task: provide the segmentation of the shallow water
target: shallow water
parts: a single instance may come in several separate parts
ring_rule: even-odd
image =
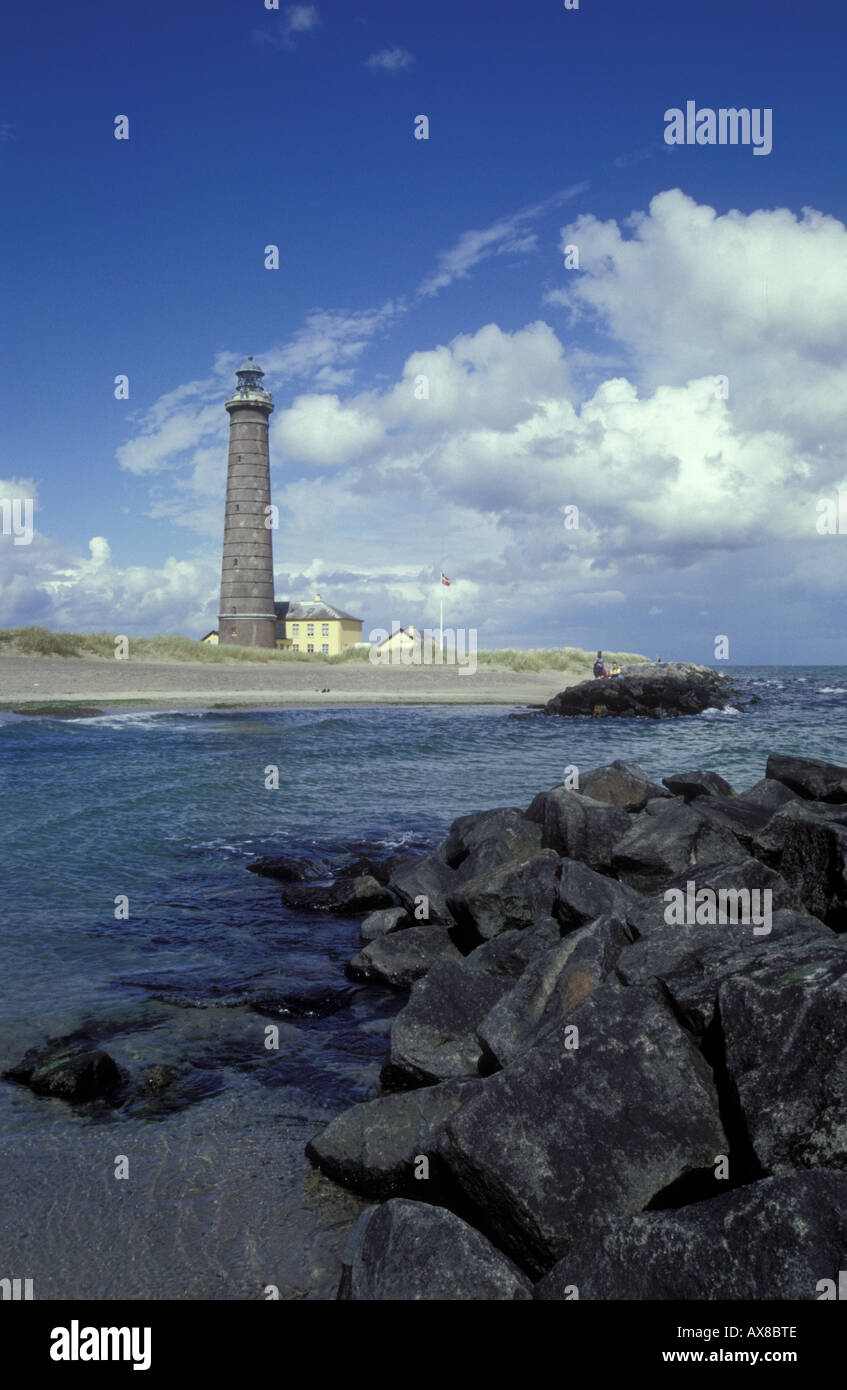
[[[286,1298],[329,1296],[339,1242],[362,1203],[310,1171],[302,1147],[340,1109],[373,1093],[398,995],[348,984],[343,967],[358,947],[358,922],[284,910],[278,883],[245,872],[250,859],[264,853],[308,852],[338,866],[358,853],[422,849],[436,842],[457,815],[497,805],[526,806],[536,793],[561,781],[567,765],[586,769],[619,757],[639,761],[656,778],[691,767],[712,767],[741,790],[763,775],[768,752],[783,751],[847,762],[847,672],[843,667],[731,669],[756,706],[676,721],[510,720],[502,706],[138,713],[68,721],[0,716],[1,834],[5,878],[0,995],[0,1070],[36,1043],[78,1031],[97,1039],[138,1082],[158,1063],[180,1072],[168,1102],[150,1096],[118,1106],[72,1108],[0,1081],[0,1276],[34,1278],[36,1298],[259,1298],[270,1283]],[[280,1012],[280,1000],[321,998],[323,1017]],[[278,1050],[265,1048],[265,1029],[274,1022],[280,1029]],[[129,920],[115,919],[115,898],[129,896]],[[279,790],[264,787],[269,764],[279,767]],[[129,1179],[114,1178],[117,1155],[129,1159]]]

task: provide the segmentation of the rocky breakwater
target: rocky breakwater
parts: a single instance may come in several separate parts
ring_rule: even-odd
[[[700,714],[707,709],[724,709],[740,695],[727,679],[707,667],[690,663],[661,664],[641,663],[623,667],[620,676],[587,680],[562,691],[543,706],[536,707],[536,713],[566,717],[643,717],[658,719]],[[513,715],[521,719],[527,715]]]
[[[763,780],[739,795],[714,772],[694,770],[654,782],[635,764],[618,762],[582,775],[579,792],[559,786],[536,797],[527,810],[501,808],[459,818],[434,853],[393,867],[386,886],[397,902],[366,917],[351,976],[411,991],[393,1022],[380,1095],[341,1114],[308,1144],[309,1159],[336,1181],[375,1199],[351,1231],[337,1297],[352,1300],[816,1299],[833,1295],[847,1256],[847,769],[810,759],[774,755]]]

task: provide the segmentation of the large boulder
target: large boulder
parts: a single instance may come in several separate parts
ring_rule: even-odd
[[[480,970],[514,980],[520,977],[532,959],[560,939],[561,934],[559,922],[553,917],[539,919],[532,927],[510,930],[485,941],[465,957],[465,967],[470,970]]]
[[[462,1079],[405,1092],[387,1095],[355,1105],[337,1117],[308,1143],[306,1153],[310,1160],[329,1177],[347,1187],[371,1197],[382,1198],[400,1195],[419,1195],[425,1180],[428,1197],[435,1177],[419,1178],[415,1174],[418,1159],[427,1158],[427,1170],[434,1152],[434,1137],[440,1125],[473,1095],[482,1082]]]
[[[847,824],[838,824],[815,817],[793,823],[785,836],[780,863],[781,874],[794,888],[802,905],[838,932],[847,930]]]
[[[745,801],[740,797],[723,798],[716,795],[703,795],[695,802],[697,812],[716,830],[733,835],[738,843],[747,854],[753,853],[755,839],[766,827],[773,814],[769,808]]]
[[[729,924],[722,927],[699,926],[670,928],[642,939],[622,951],[617,964],[617,975],[624,983],[646,985],[652,980],[659,981],[672,1001],[679,1017],[695,1036],[704,1037],[715,1020],[720,986],[725,979],[771,961],[788,970],[804,964],[810,955],[830,947],[834,939],[831,932],[814,917],[787,909],[774,911],[769,935],[754,936],[750,928]]]
[[[580,774],[578,791],[593,800],[622,808],[627,811],[635,812],[643,809],[648,800],[658,797],[665,798],[671,795],[668,791],[650,779],[646,771],[638,764],[624,760],[616,760],[611,763]]]
[[[780,961],[764,961],[756,969],[733,975],[720,985],[718,1004],[727,1075],[739,1103],[753,1151],[766,1173],[780,1174],[801,1168],[847,1169],[847,1091],[844,1060],[847,1053],[847,942],[837,938],[834,945],[820,945],[807,951],[804,961],[791,967]]]
[[[819,1170],[770,1178],[676,1210],[645,1212],[615,1219],[599,1229],[586,1233],[533,1289],[536,1300],[571,1300],[575,1284],[580,1300],[720,1301],[818,1300],[821,1280],[828,1279],[838,1285],[839,1272],[847,1267],[847,1174]]]
[[[470,945],[489,939],[505,931],[531,926],[538,918],[552,916],[557,899],[560,863],[558,855],[550,850],[537,850],[525,859],[508,863],[501,868],[468,880],[450,894],[447,900],[449,910],[462,932],[462,939]]]
[[[79,1103],[100,1098],[109,1098],[118,1090],[122,1080],[120,1070],[112,1057],[101,1049],[80,1043],[31,1050],[21,1061],[3,1074],[5,1079],[23,1084],[36,1094],[58,1098],[68,1102]]]
[[[481,1234],[448,1210],[396,1197],[385,1204],[365,1210],[352,1230],[344,1255],[338,1299],[352,1301],[528,1301],[532,1296],[531,1287],[525,1276]]]
[[[779,873],[751,856],[742,855],[736,845],[733,857],[721,862],[696,866],[667,879],[659,890],[648,896],[642,896],[626,910],[626,920],[636,938],[649,937],[655,941],[656,952],[667,950],[676,958],[679,950],[677,943],[690,941],[697,946],[707,948],[714,941],[722,942],[732,924],[731,917],[735,894],[742,890],[750,894],[748,906],[771,904],[771,910],[800,907],[796,894]],[[719,921],[710,922],[710,913],[696,905],[696,894],[702,889],[709,889],[718,894],[725,893],[725,897],[717,900],[727,910],[727,921],[722,927]],[[681,904],[688,921],[680,924],[678,909]],[[766,898],[752,896],[757,889],[760,894],[767,892]],[[695,934],[686,938],[689,929]]]
[[[464,868],[466,878],[480,871],[495,845],[499,847],[501,862],[517,857],[523,857],[541,847],[540,836],[537,827],[526,819],[518,808],[501,808],[463,816],[453,822],[446,840],[441,847],[446,862],[451,869]],[[466,862],[470,856],[472,861],[469,866]]]
[[[614,918],[605,918],[569,935],[534,958],[513,988],[496,1002],[478,1028],[478,1036],[487,1060],[493,1067],[505,1067],[525,1052],[541,1038],[568,1021],[575,1008],[604,981],[612,971],[626,939],[622,925]]]
[[[392,870],[389,880],[389,887],[409,913],[414,916],[416,908],[425,908],[428,914],[426,921],[450,925],[453,920],[447,906],[447,896],[454,884],[454,874],[439,849],[428,855],[411,858]],[[427,899],[425,904],[420,899]]]
[[[573,686],[553,697],[541,710],[547,715],[572,716],[602,716],[664,718],[698,714],[709,708],[724,709],[736,693],[725,677],[721,677],[709,668],[691,663],[673,663],[662,665],[644,663],[625,667],[620,677],[589,680]]]
[[[407,989],[424,976],[440,960],[462,960],[461,953],[453,941],[448,928],[442,925],[420,925],[396,932],[382,934],[372,941],[349,962],[346,973],[352,980],[383,984],[395,989]]]
[[[663,785],[675,796],[682,797],[686,803],[704,796],[734,797],[735,793],[731,785],[715,772],[698,770],[676,774],[662,779]]]
[[[506,1069],[485,1080],[478,1095],[444,1124],[438,1149],[470,1210],[475,1210],[498,1244],[527,1270],[539,1276],[567,1251],[571,1244],[610,1216],[634,1214],[682,1178],[700,1181],[708,1192],[716,1154],[727,1152],[711,1070],[664,1003],[648,991],[605,984],[575,1009],[569,1024],[555,1030]]]
[[[641,892],[654,892],[670,878],[699,864],[708,864],[738,858],[738,842],[728,830],[714,827],[696,808],[674,799],[668,801],[652,800],[627,831],[615,844],[611,856],[612,869],[619,879]]]
[[[433,967],[427,976],[414,985],[408,1005],[392,1020],[389,1053],[382,1072],[383,1082],[391,1087],[428,1085],[442,1080],[478,1075],[482,1051],[476,1030],[498,999],[512,987],[513,982],[506,976],[468,969],[463,961],[443,960]]]
[[[782,783],[772,779],[763,778],[745,791],[739,794],[739,800],[759,806],[773,814],[782,809],[788,804],[797,799],[797,794]]]
[[[624,921],[629,913],[635,911],[643,898],[627,885],[600,874],[574,859],[562,858],[557,900],[555,912],[564,931],[569,931],[605,915],[615,916]]]
[[[598,871],[609,871],[614,846],[629,830],[631,823],[628,813],[620,807],[596,801],[580,792],[559,786],[536,796],[527,810],[526,818],[541,825],[543,846],[562,856],[578,859]]]
[[[847,808],[820,802],[812,802],[794,798],[791,802],[773,814],[762,829],[754,836],[750,851],[764,863],[776,868],[780,868],[786,842],[797,826],[815,823],[840,825],[847,828]]]
[[[818,759],[797,757],[773,753],[768,759],[766,769],[766,778],[777,780],[805,799],[839,804],[847,803],[847,768]]]

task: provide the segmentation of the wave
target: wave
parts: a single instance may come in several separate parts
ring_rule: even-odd
[[[818,693],[822,694],[827,693],[847,693],[847,688],[843,687],[831,687],[827,686],[825,687],[821,687]]]
[[[701,712],[701,717],[712,717],[724,715],[739,715],[743,712],[735,707],[729,705],[722,709],[709,708]]]

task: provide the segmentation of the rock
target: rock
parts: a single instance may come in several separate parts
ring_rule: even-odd
[[[773,814],[795,800],[797,795],[782,783],[771,779],[764,778],[745,791],[739,794],[739,801],[749,802],[768,810]]]
[[[551,916],[557,899],[560,859],[552,850],[538,850],[525,860],[508,863],[501,868],[468,880],[450,894],[447,901],[449,911],[462,931],[462,939],[468,946],[512,929],[520,929],[533,925],[538,918]]]
[[[354,1226],[345,1252],[338,1299],[350,1301],[524,1301],[531,1299],[531,1287],[523,1274],[479,1233],[450,1211],[419,1202],[395,1198],[380,1206],[368,1208]]]
[[[651,780],[645,770],[638,764],[623,760],[616,760],[610,764],[580,774],[579,792],[598,802],[617,806],[627,811],[635,812],[643,809],[649,799],[658,798],[668,798],[669,792]]]
[[[405,907],[392,907],[371,912],[360,924],[360,937],[363,943],[368,943],[387,933],[413,926],[413,919],[408,916]]]
[[[307,883],[292,884],[284,889],[281,896],[283,904],[293,908],[337,913],[343,915],[369,911],[391,905],[393,901],[391,893],[370,876],[363,876],[353,879],[339,879],[329,886]]]
[[[843,1173],[820,1171],[770,1178],[676,1210],[648,1212],[612,1220],[600,1229],[586,1234],[534,1289],[535,1299],[556,1300],[571,1297],[567,1286],[577,1285],[580,1300],[710,1301],[817,1300],[821,1295],[817,1285],[826,1277],[838,1283],[838,1272],[847,1266],[847,1178]]]
[[[752,1149],[766,1173],[783,1174],[801,1168],[847,1169],[847,1092],[844,1059],[847,1052],[847,943],[836,937],[834,945],[819,945],[807,951],[804,962],[790,969],[784,962],[768,961],[722,982],[719,991],[720,1030],[724,1041],[726,1072],[738,1098]]]
[[[470,855],[492,841],[498,841],[503,847],[503,858],[524,857],[529,853],[541,847],[537,828],[516,808],[502,808],[463,816],[454,821],[442,848],[446,862],[454,870],[463,865]]]
[[[453,919],[447,906],[447,896],[454,886],[455,876],[443,857],[443,852],[436,851],[428,855],[409,859],[392,871],[389,881],[389,886],[409,914],[414,916],[416,907],[425,906],[418,901],[426,897],[429,922],[450,925]]]
[[[531,1273],[542,1274],[577,1240],[609,1217],[634,1214],[680,1179],[697,1173],[708,1187],[716,1154],[727,1152],[710,1068],[665,1005],[645,990],[605,984],[578,1006],[571,1018],[580,1031],[577,1050],[565,1028],[556,1029],[506,1069],[485,1080],[478,1095],[443,1125],[438,1149],[470,1210],[476,1211],[500,1247]]]
[[[382,1071],[383,1084],[391,1087],[428,1085],[443,1080],[478,1075],[482,1049],[475,1031],[499,998],[513,986],[509,977],[468,969],[463,961],[444,960],[433,966],[428,975],[414,986],[408,1005],[392,1020],[389,1054]]]
[[[521,833],[504,836],[494,836],[480,841],[456,869],[453,883],[457,886],[515,864],[526,861],[541,850],[542,831],[539,825],[523,819]]]
[[[555,911],[564,932],[606,915],[619,917],[622,921],[626,919],[627,912],[635,910],[642,901],[641,895],[627,885],[599,874],[577,860],[562,858],[557,901]]]
[[[766,778],[777,780],[805,799],[840,804],[847,802],[847,768],[814,758],[803,758],[773,753],[768,759],[766,769]]]
[[[614,847],[630,828],[631,822],[627,812],[616,806],[594,801],[586,795],[559,786],[535,797],[527,811],[527,819],[541,824],[544,848],[554,850],[558,855],[580,860],[598,871],[609,871]]]
[[[264,989],[260,993],[250,996],[246,1003],[253,1011],[271,1017],[296,1018],[322,1018],[332,1016],[350,1005],[354,992],[348,989],[341,989],[316,987],[299,992],[288,990]]]
[[[814,821],[847,826],[847,809],[821,802],[810,802],[796,799],[775,813],[753,839],[752,853],[763,862],[775,868],[780,868],[785,842],[796,826]]]
[[[70,1046],[31,1051],[14,1067],[4,1073],[4,1078],[25,1085],[37,1095],[51,1096],[75,1103],[110,1097],[118,1088],[121,1082],[121,1074],[113,1058],[101,1049],[78,1044]]]
[[[816,817],[798,821],[790,825],[785,836],[780,864],[781,874],[794,888],[800,901],[805,908],[837,931],[847,931],[847,824],[837,824]]]
[[[507,1066],[555,1028],[569,1021],[574,1009],[608,977],[626,940],[621,924],[613,918],[605,918],[568,936],[533,958],[515,986],[498,1001],[479,1025],[478,1034],[485,1058],[496,1068]]]
[[[342,877],[349,878],[368,876],[373,878],[382,885],[386,886],[394,869],[399,867],[408,861],[408,853],[381,858],[369,855],[360,855],[344,865]]]
[[[612,868],[618,878],[641,892],[654,892],[673,876],[700,864],[708,864],[737,858],[739,844],[728,831],[713,827],[698,810],[675,799],[666,801],[656,799],[648,802],[647,807],[614,846],[611,857]]]
[[[732,834],[745,853],[751,854],[756,837],[764,830],[772,816],[771,810],[734,796],[730,798],[723,798],[716,795],[703,795],[696,800],[696,810],[715,830]]]
[[[465,957],[465,967],[470,970],[479,970],[513,979],[519,978],[530,961],[542,951],[559,940],[561,935],[559,924],[555,918],[550,917],[541,919],[530,928],[510,930],[484,942]]]
[[[461,953],[453,941],[447,927],[437,924],[416,926],[377,937],[352,959],[346,969],[348,977],[357,981],[381,983],[396,989],[405,989],[424,976],[439,959],[462,960]]]
[[[382,1198],[400,1195],[417,1195],[422,1189],[422,1179],[415,1179],[416,1160],[423,1156],[431,1163],[434,1150],[434,1137],[440,1125],[475,1093],[481,1082],[461,1079],[382,1097],[355,1105],[341,1114],[309,1142],[305,1152],[313,1164],[335,1181],[367,1196]],[[437,1179],[433,1176],[427,1180],[426,1191],[429,1196]]]
[[[606,716],[663,718],[697,714],[708,708],[724,709],[736,693],[725,678],[706,667],[688,663],[672,663],[661,666],[645,663],[626,667],[620,677],[584,681],[556,695],[543,708],[544,714],[564,716],[590,716],[598,712]]]
[[[696,770],[662,778],[663,785],[675,796],[682,797],[686,803],[698,798],[708,796],[734,797],[736,794],[730,784],[713,771]]]
[[[308,860],[291,856],[262,856],[246,865],[248,871],[261,876],[271,878],[288,884],[304,882],[315,879],[327,873],[330,865],[324,863],[316,864]]]
[[[142,1084],[144,1090],[157,1093],[165,1091],[179,1076],[179,1072],[175,1068],[159,1064],[153,1067]]]
[[[784,964],[787,969],[805,962],[810,954],[827,948],[833,941],[832,933],[814,917],[788,909],[774,911],[770,936],[753,936],[751,928],[728,924],[722,927],[667,928],[665,933],[658,932],[623,950],[618,960],[617,974],[624,983],[645,985],[654,979],[660,981],[685,1025],[697,1036],[702,1037],[712,1025],[716,1012],[719,988],[723,980],[771,960]]]
[[[656,949],[677,951],[676,942],[682,941],[688,928],[676,923],[670,890],[681,890],[687,896],[688,883],[694,884],[692,892],[696,894],[701,888],[709,888],[717,892],[721,890],[769,890],[772,910],[800,907],[795,892],[778,873],[751,856],[740,855],[736,846],[733,858],[719,863],[697,866],[668,879],[660,890],[648,897],[640,897],[634,906],[627,908],[626,920],[636,938],[647,936],[654,940]],[[716,937],[722,939],[726,931],[706,924],[688,923],[695,935],[690,938],[698,947],[707,945]],[[703,930],[703,924],[709,928],[706,935],[696,935]],[[733,899],[729,897],[726,906],[732,908]]]

